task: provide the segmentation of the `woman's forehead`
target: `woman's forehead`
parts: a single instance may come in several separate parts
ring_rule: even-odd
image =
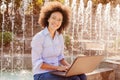
[[[54,12],[50,15],[52,16],[59,17],[63,17],[61,12]]]

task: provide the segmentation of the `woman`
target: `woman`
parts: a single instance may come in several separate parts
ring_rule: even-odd
[[[84,74],[76,76],[68,77],[64,77],[58,76],[51,74],[50,75],[50,71],[58,70],[59,71],[65,71],[69,68],[70,64],[64,59],[64,53],[63,55],[64,49],[64,40],[62,34],[63,30],[68,26],[70,19],[70,8],[61,4],[61,3],[54,1],[55,2],[50,2],[44,6],[42,8],[40,14],[39,23],[44,29],[36,34],[33,38],[31,43],[32,51],[32,61],[34,77],[34,80],[86,80],[86,75]]]

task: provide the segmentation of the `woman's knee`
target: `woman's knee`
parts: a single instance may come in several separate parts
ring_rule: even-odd
[[[38,74],[34,75],[34,80],[42,80],[42,75],[41,74]]]
[[[36,76],[35,75],[34,80],[65,80],[64,77],[51,74],[51,73],[48,72],[46,73],[41,74],[41,76]]]
[[[66,80],[82,80],[77,76],[72,76],[70,77],[68,77],[70,78]]]
[[[87,80],[87,76],[84,74],[82,74],[77,76],[81,77],[80,78],[80,80]]]

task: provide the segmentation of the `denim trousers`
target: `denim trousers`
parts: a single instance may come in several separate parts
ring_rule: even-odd
[[[48,72],[47,73],[37,74],[34,75],[34,80],[87,80],[87,78],[85,74],[77,75],[78,76],[65,77],[54,75]]]

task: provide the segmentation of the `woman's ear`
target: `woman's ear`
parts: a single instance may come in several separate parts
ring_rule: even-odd
[[[48,22],[49,24],[49,20],[48,18]]]
[[[49,24],[50,20],[50,15],[47,21],[48,21]]]

